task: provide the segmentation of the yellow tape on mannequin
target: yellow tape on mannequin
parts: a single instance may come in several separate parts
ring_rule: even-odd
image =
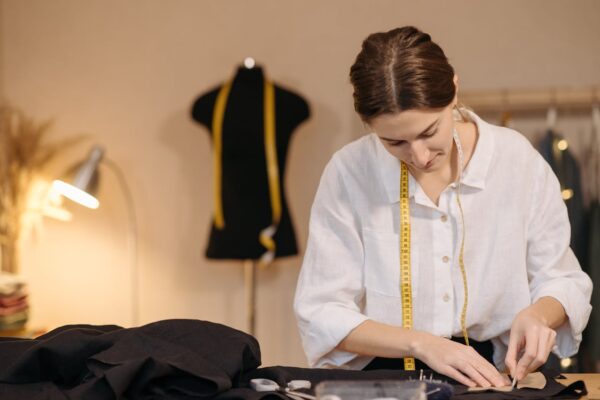
[[[213,198],[215,218],[215,224],[216,228],[222,230],[225,226],[221,197],[222,195],[222,131],[224,114],[228,96],[231,88],[231,81],[225,84],[218,93],[214,109],[212,122],[213,142],[213,149],[214,153],[213,160],[213,171],[214,175],[213,182]]]
[[[276,246],[273,236],[277,229],[281,218],[281,198],[280,191],[275,129],[275,112],[274,89],[273,83],[265,79],[264,86],[264,113],[265,135],[265,151],[271,204],[272,216],[272,224],[268,227],[260,232],[259,241],[268,250],[261,258],[262,263],[270,263],[274,258]]]
[[[268,250],[261,258],[262,262],[267,263],[271,262],[275,254],[275,242],[272,238],[280,222],[282,209],[277,156],[275,121],[275,92],[273,83],[265,78],[264,85],[264,138],[266,162],[272,217],[272,224],[259,233],[259,242]],[[222,201],[222,132],[224,115],[228,97],[231,89],[232,81],[228,81],[219,91],[214,108],[212,125],[214,154],[213,167],[214,174],[213,181],[213,196],[215,219],[215,228],[224,230],[225,222]]]

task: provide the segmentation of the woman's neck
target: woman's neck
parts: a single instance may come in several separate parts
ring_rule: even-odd
[[[430,199],[437,205],[439,200],[439,196],[446,188],[450,184],[457,181],[459,177],[460,170],[458,153],[456,143],[453,142],[451,153],[446,159],[443,165],[435,171],[429,172],[422,172],[409,167],[410,172]],[[466,168],[474,152],[478,136],[477,128],[474,123],[469,123],[456,122],[456,127],[463,152],[463,170]]]

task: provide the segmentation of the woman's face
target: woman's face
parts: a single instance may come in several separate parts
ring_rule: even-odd
[[[454,103],[442,109],[408,110],[393,114],[385,114],[372,119],[369,124],[370,128],[377,134],[386,149],[394,156],[416,170],[426,173],[436,171],[446,164],[451,153],[453,140],[452,136],[454,125],[452,111]]]

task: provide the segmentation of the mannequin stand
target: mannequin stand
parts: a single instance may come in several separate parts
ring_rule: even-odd
[[[249,259],[244,261],[244,276],[246,300],[247,312],[247,331],[250,335],[255,336],[255,321],[256,299],[256,275],[257,263],[253,260]]]

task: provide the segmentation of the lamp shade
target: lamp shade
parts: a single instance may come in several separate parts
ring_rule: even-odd
[[[71,184],[60,180],[55,180],[53,183],[54,188],[62,195],[67,198],[89,208],[95,209],[99,207],[99,202],[94,196],[95,188],[98,177],[98,167],[104,155],[104,149],[100,146],[94,146],[91,150],[87,158],[80,165],[77,169],[75,176]]]

